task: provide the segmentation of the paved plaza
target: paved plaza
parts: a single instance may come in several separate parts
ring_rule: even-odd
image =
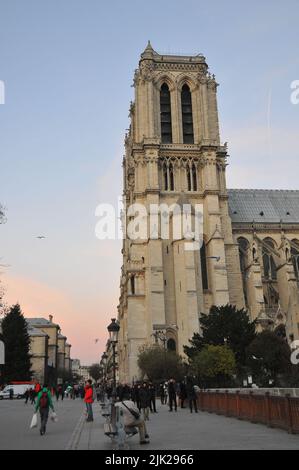
[[[291,435],[284,431],[276,429],[270,429],[265,426],[207,413],[190,414],[188,409],[178,409],[177,413],[168,411],[168,407],[158,405],[158,414],[151,414],[147,425],[150,436],[150,444],[146,446],[139,446],[138,435],[129,440],[130,449],[181,450],[207,449],[212,450],[250,450],[299,449],[299,435]],[[41,438],[38,429],[29,430],[29,426],[34,408],[30,405],[25,406],[23,401],[0,401],[0,449],[24,449],[75,450],[113,450],[110,439],[104,435],[103,428],[104,420],[101,415],[101,409],[97,402],[94,406],[95,421],[91,423],[85,423],[84,405],[80,399],[74,401],[67,399],[55,405],[59,420],[58,424],[49,421],[47,434]]]

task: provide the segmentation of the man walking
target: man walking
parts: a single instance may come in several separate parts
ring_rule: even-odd
[[[187,381],[186,388],[187,396],[189,403],[190,412],[192,413],[193,411],[193,406],[196,414],[198,412],[197,405],[197,398],[194,385],[193,380],[191,377],[187,377]]]
[[[143,415],[144,421],[148,421],[149,419],[150,396],[150,392],[148,388],[148,386],[146,382],[144,382],[142,387],[140,389],[139,394],[140,402],[140,406],[143,412]]]
[[[42,389],[38,394],[35,409],[36,412],[40,412],[41,423],[40,434],[44,435],[46,431],[46,427],[48,419],[49,413],[49,409],[50,407],[54,413],[54,408],[50,391],[48,389],[47,385],[44,385]]]
[[[87,413],[87,417],[86,421],[88,422],[92,422],[93,420],[93,414],[92,405],[94,400],[93,399],[93,392],[92,381],[89,379],[86,383],[85,390],[84,401],[86,405]]]
[[[176,384],[174,379],[170,379],[169,383],[168,384],[169,405],[169,411],[172,412],[173,410],[173,404],[176,412],[177,411],[177,407],[176,390]]]
[[[154,384],[153,383],[149,383],[149,387],[150,401],[150,411],[153,413],[157,413],[156,406],[156,389]]]

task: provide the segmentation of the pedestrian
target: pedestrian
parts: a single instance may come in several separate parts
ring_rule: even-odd
[[[28,404],[28,401],[30,396],[30,392],[29,388],[27,388],[24,395],[25,400],[25,404]]]
[[[140,412],[141,410],[141,403],[140,398],[141,384],[136,384],[135,389],[135,393],[136,405],[138,408]]]
[[[146,428],[145,421],[142,417],[137,407],[132,400],[126,400],[124,401],[115,403],[115,407],[121,408],[123,413],[123,418],[125,430],[128,431],[133,430],[136,426],[139,431],[140,443],[141,445],[149,443],[149,436]]]
[[[179,385],[179,394],[180,404],[181,408],[184,408],[184,403],[187,397],[186,386],[184,382],[182,381]]]
[[[9,389],[9,399],[12,400],[13,400],[14,396],[14,391],[12,387]]]
[[[139,391],[140,409],[142,410],[143,414],[144,421],[148,421],[149,420],[149,416],[150,396],[150,392],[148,388],[148,386],[146,382],[144,382],[142,387],[140,387]]]
[[[198,412],[197,405],[197,397],[193,380],[191,377],[187,377],[186,390],[189,403],[190,412],[192,413],[193,411],[193,406],[196,414]]]
[[[85,390],[84,401],[86,405],[87,414],[87,418],[86,421],[88,422],[92,422],[93,420],[93,414],[92,405],[94,400],[93,399],[93,389],[92,382],[89,378],[86,383]]]
[[[165,382],[164,387],[164,404],[167,404],[168,398],[168,382]]]
[[[170,379],[168,383],[168,387],[169,403],[169,411],[172,412],[173,410],[173,405],[176,412],[177,411],[177,407],[176,388],[176,383],[174,379]]]
[[[122,396],[123,400],[131,400],[132,392],[131,388],[126,382],[123,386],[123,391]]]
[[[159,394],[161,402],[161,405],[163,405],[165,400],[165,395],[164,384],[162,383],[160,383],[159,388]]]
[[[154,384],[153,383],[149,383],[149,387],[150,401],[150,411],[153,413],[157,413],[156,406],[156,389]]]
[[[54,413],[54,408],[50,391],[47,386],[46,383],[38,394],[37,399],[37,401],[35,407],[35,411],[37,412],[39,411],[41,420],[40,435],[45,435],[49,412],[50,407]]]
[[[58,385],[57,389],[57,393],[58,395],[57,399],[58,401],[60,396],[62,401],[63,399],[63,394],[64,396],[63,392],[63,388],[62,385]]]
[[[35,391],[34,389],[30,389],[29,393],[30,401],[31,404],[35,404],[36,401],[35,400],[36,396]]]

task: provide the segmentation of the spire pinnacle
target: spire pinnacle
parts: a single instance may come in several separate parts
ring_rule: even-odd
[[[155,53],[155,52],[151,44],[151,43],[149,39],[146,47],[144,51],[141,55],[143,58],[148,58],[146,57],[151,58]]]

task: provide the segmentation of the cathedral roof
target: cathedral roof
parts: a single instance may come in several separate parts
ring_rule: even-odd
[[[264,223],[299,223],[299,190],[271,190],[249,189],[228,189],[228,196],[229,212],[233,223],[249,223],[253,222]]]

